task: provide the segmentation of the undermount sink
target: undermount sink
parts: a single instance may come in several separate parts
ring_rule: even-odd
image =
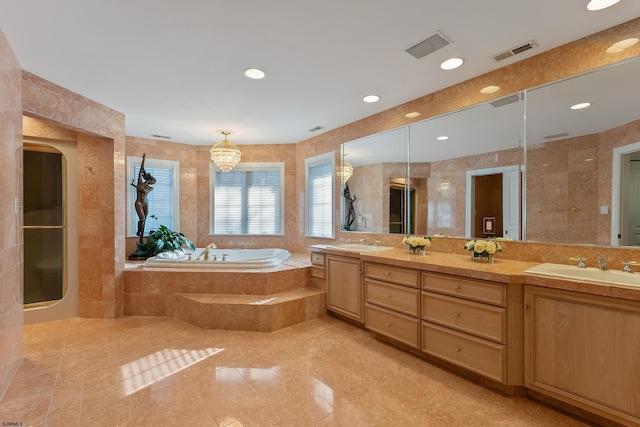
[[[525,273],[528,273],[584,281],[619,285],[634,286],[640,286],[640,273],[629,273],[617,270],[609,270],[603,271],[593,267],[583,268],[579,268],[574,265],[555,264],[551,263],[545,263],[526,270]]]
[[[384,250],[393,249],[393,247],[386,246],[382,246],[368,245],[356,243],[346,243],[348,244],[330,245],[326,245],[327,248],[331,248],[336,249],[357,252],[368,252]]]

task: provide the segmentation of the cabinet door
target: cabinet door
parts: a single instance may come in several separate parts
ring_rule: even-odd
[[[528,306],[525,315],[525,386],[624,424],[640,422],[640,303],[636,301],[627,301],[532,286],[526,286],[525,291],[525,302]]]
[[[327,309],[361,322],[364,322],[363,311],[364,301],[361,282],[360,278],[361,274],[360,261],[352,258],[327,256],[327,272],[328,276],[327,289]]]

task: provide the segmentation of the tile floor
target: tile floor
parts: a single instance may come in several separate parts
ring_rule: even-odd
[[[51,426],[298,426],[578,426],[582,423],[528,399],[509,397],[480,386],[370,337],[367,332],[331,317],[325,317],[274,332],[249,332],[204,330],[179,320],[167,318],[130,317],[113,320],[97,319],[70,319],[25,327],[25,348],[24,361],[0,403],[0,425]]]

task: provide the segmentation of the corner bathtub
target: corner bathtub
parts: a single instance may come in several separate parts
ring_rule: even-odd
[[[205,261],[203,256],[204,248],[199,248],[194,250],[188,250],[183,253],[177,252],[166,252],[147,259],[144,264],[145,267],[160,268],[199,268],[222,269],[249,269],[270,268],[278,266],[291,257],[289,251],[277,248],[259,249],[209,249],[209,260]]]

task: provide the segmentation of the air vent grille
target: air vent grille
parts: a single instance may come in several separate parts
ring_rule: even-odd
[[[160,135],[158,134],[152,134],[151,136],[155,138],[162,139],[171,139],[171,136]]]
[[[533,40],[529,41],[503,52],[496,54],[491,57],[494,62],[499,62],[503,60],[519,54],[538,47],[538,44]]]
[[[418,59],[420,59],[453,42],[441,32],[437,31],[435,34],[405,50],[408,53]]]
[[[509,96],[490,102],[491,105],[497,108],[506,105],[520,101],[520,96],[516,94],[517,95],[513,95]]]
[[[324,127],[322,126],[317,126],[308,130],[310,132],[314,132],[318,131],[322,129],[324,129]]]
[[[547,140],[557,139],[560,138],[564,138],[569,136],[569,134],[565,132],[566,133],[562,133],[551,135],[545,136],[544,139]]]

